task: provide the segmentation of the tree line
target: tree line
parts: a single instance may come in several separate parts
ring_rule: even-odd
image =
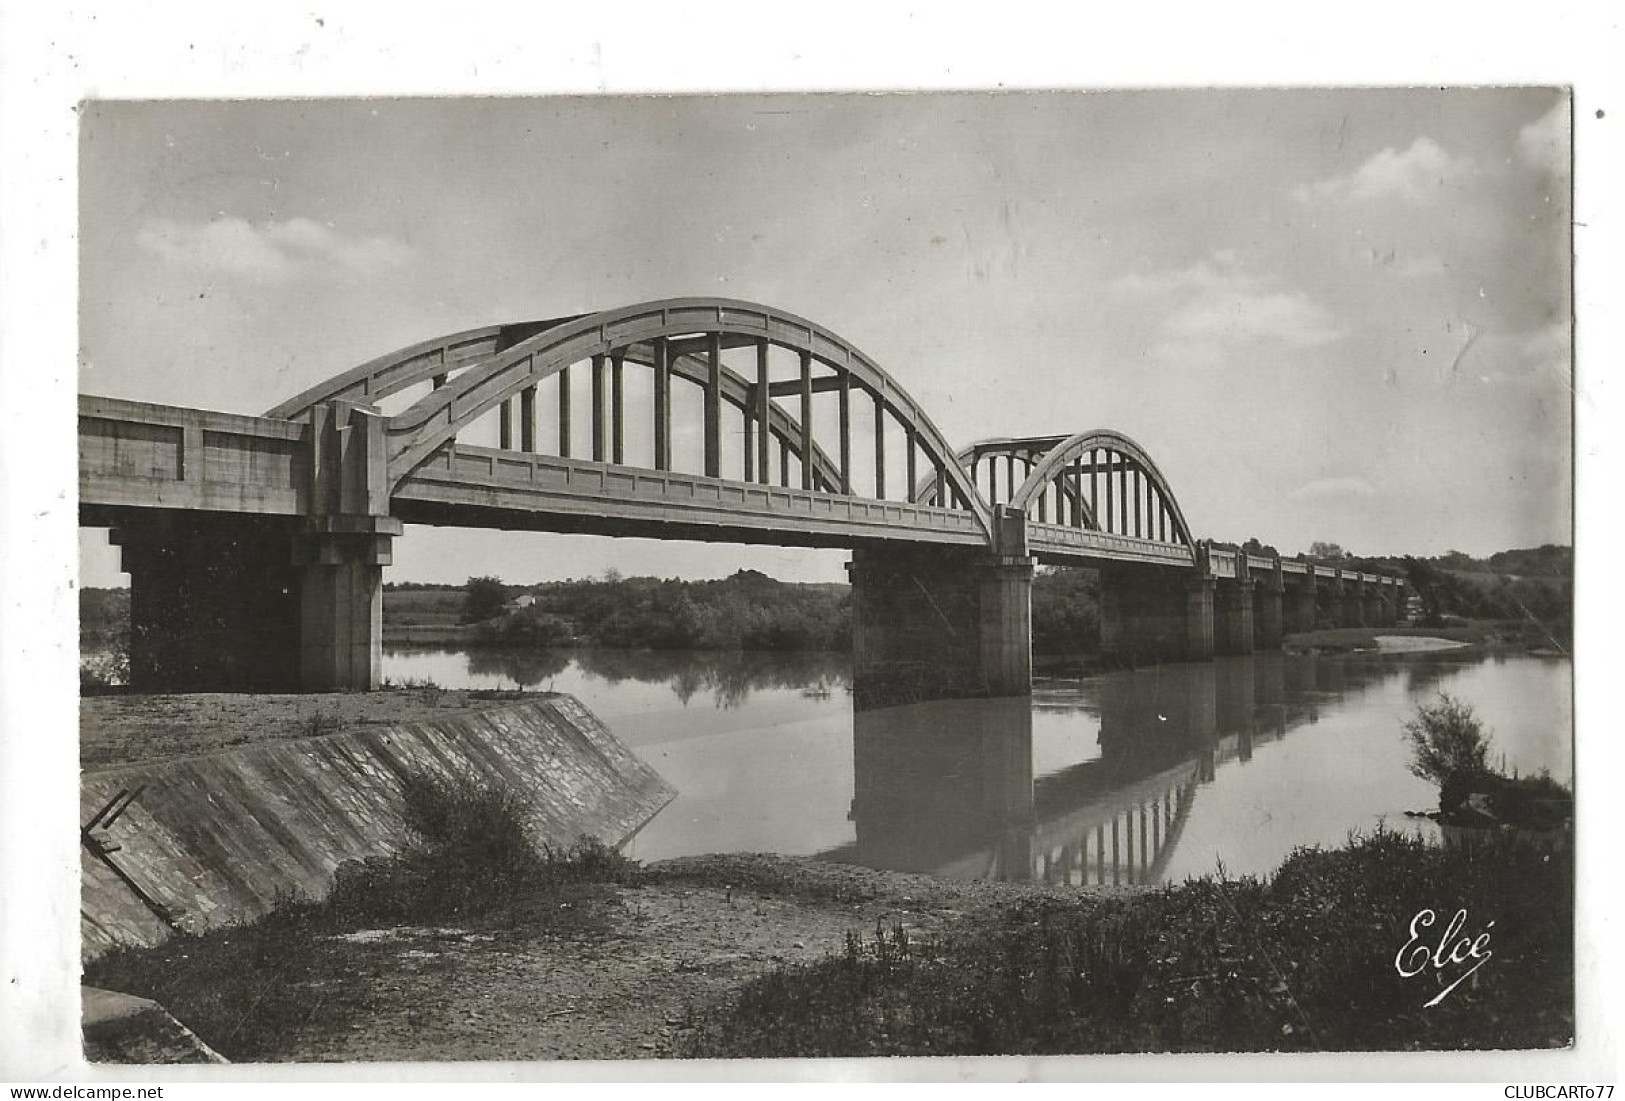
[[[695,581],[620,576],[516,586],[490,576],[469,578],[464,587],[462,620],[475,625],[480,642],[500,646],[541,647],[580,644],[606,647],[659,649],[838,650],[850,649],[852,617],[850,588],[840,584],[801,584],[782,582],[752,570],[742,570],[723,580]],[[1097,570],[1041,567],[1034,579],[1032,614],[1034,646],[1044,653],[1079,653],[1093,650],[1098,637],[1099,605]],[[516,602],[527,595],[532,599],[522,607]]]

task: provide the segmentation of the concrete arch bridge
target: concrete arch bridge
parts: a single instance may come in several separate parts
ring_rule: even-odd
[[[1096,566],[1104,570],[1106,649],[1137,659],[1191,658],[1278,644],[1284,608],[1312,611],[1316,585],[1334,589],[1350,623],[1392,618],[1399,603],[1394,580],[1254,557],[1193,538],[1169,483],[1141,447],[1116,431],[985,441],[956,451],[907,389],[847,339],[788,311],[730,299],[685,297],[588,314],[479,328],[420,342],[348,370],[256,417],[80,395],[80,523],[112,528],[132,580],[132,681],[157,689],[370,690],[381,681],[381,572],[405,523],[851,549],[855,620],[855,669],[860,699],[1026,694],[1030,678],[1030,586],[1035,562]]]

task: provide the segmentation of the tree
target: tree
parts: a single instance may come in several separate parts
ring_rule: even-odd
[[[1313,541],[1308,553],[1310,558],[1318,560],[1339,561],[1346,557],[1347,553],[1340,545],[1331,542]]]
[[[507,602],[506,590],[501,580],[493,576],[470,577],[465,584],[463,623],[483,622],[502,613]]]

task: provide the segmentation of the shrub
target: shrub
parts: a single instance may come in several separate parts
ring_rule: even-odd
[[[508,787],[489,787],[475,780],[413,776],[403,783],[404,820],[417,843],[393,858],[371,860],[339,877],[328,905],[346,923],[459,921],[509,927],[524,923],[579,930],[600,929],[606,919],[607,897],[592,897],[591,885],[634,882],[638,867],[609,846],[585,836],[566,847],[538,845],[529,833],[529,801]]]
[[[481,643],[498,646],[515,646],[541,648],[566,645],[573,641],[573,628],[569,621],[533,606],[502,615],[481,623],[477,632]]]
[[[1402,725],[1412,750],[1411,772],[1440,786],[1442,805],[1453,805],[1455,800],[1447,796],[1491,775],[1488,757],[1491,739],[1470,705],[1441,691],[1435,703],[1418,705],[1414,716]]]

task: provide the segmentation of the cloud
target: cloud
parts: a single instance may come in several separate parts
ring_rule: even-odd
[[[1119,291],[1131,297],[1147,300],[1160,307],[1160,329],[1163,340],[1159,354],[1187,359],[1193,347],[1218,343],[1274,343],[1293,348],[1321,347],[1341,339],[1345,333],[1328,310],[1302,293],[1287,290],[1245,271],[1243,262],[1232,252],[1223,251],[1187,268],[1127,275],[1115,281]]]
[[[1428,137],[1419,137],[1404,152],[1388,146],[1348,174],[1297,187],[1292,194],[1302,203],[1331,202],[1356,202],[1390,198],[1397,198],[1414,203],[1425,203],[1444,189],[1471,176],[1476,169],[1471,159],[1454,157]]]
[[[1335,342],[1344,334],[1326,310],[1302,294],[1232,289],[1207,292],[1187,303],[1167,319],[1167,331],[1182,337],[1276,342],[1298,348],[1318,347]]]
[[[1563,100],[1539,119],[1519,129],[1516,148],[1519,158],[1528,164],[1556,175],[1566,174],[1569,166],[1570,128],[1568,100]]]
[[[139,246],[175,265],[269,283],[283,283],[299,277],[333,274],[369,275],[401,265],[411,257],[410,247],[389,237],[350,236],[306,217],[252,224],[241,218],[226,216],[203,223],[186,223],[156,218],[139,229],[136,239]]]
[[[1372,497],[1378,494],[1377,488],[1366,479],[1354,476],[1345,476],[1313,480],[1287,494],[1287,500],[1296,502],[1315,501],[1332,501]]]

